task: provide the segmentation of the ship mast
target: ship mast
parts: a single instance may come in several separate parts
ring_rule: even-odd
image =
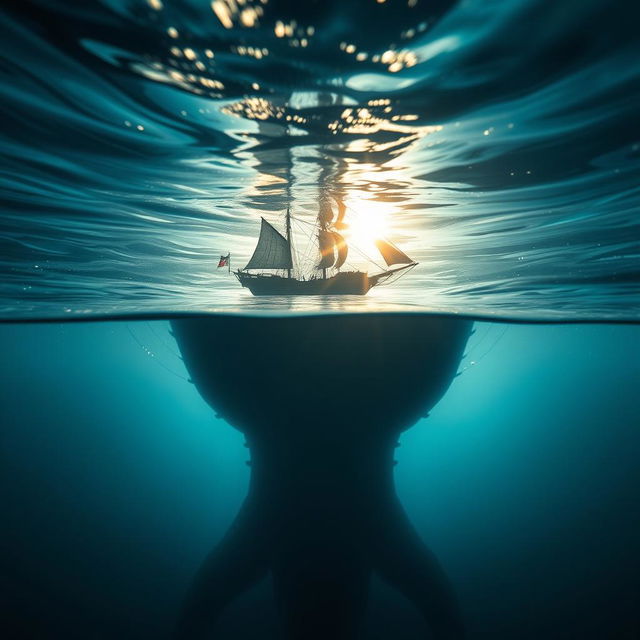
[[[291,241],[292,240],[291,227],[291,223],[290,206],[287,207],[286,222],[286,238],[289,246],[289,250],[291,253],[293,259],[293,253]],[[292,269],[288,267],[287,272],[287,277],[291,279],[291,273]]]
[[[324,279],[326,280],[327,274],[327,268],[323,266],[322,270],[323,278]],[[322,223],[321,222],[320,228],[324,231],[326,230],[326,224]]]
[[[320,207],[318,214],[318,241],[321,261],[319,266],[322,272],[323,279],[327,280],[327,267],[332,265],[334,261],[333,245],[328,230],[329,223],[333,217],[333,213],[327,203],[321,198]]]

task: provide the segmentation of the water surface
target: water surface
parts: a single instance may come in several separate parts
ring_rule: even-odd
[[[638,7],[627,2],[594,0],[553,3],[540,0],[404,0],[304,3],[275,0],[216,1],[106,0],[84,4],[52,0],[32,0],[3,7],[2,73],[0,263],[0,316],[10,319],[181,311],[273,313],[397,310],[460,312],[501,318],[630,320],[639,318],[638,221],[640,159]],[[322,195],[344,199],[356,228],[384,233],[421,264],[402,279],[361,299],[253,299],[227,271],[215,269],[219,255],[231,252],[233,268],[245,266],[257,238],[261,215],[278,227],[287,204],[298,219],[297,234],[316,218],[318,200]],[[358,268],[358,255],[352,251],[352,268]]]

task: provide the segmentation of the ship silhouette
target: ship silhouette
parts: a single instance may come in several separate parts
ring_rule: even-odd
[[[373,274],[359,270],[341,270],[345,264],[351,248],[355,249],[371,263],[376,263],[355,247],[350,246],[342,231],[346,228],[345,217],[347,208],[341,200],[337,200],[337,216],[332,208],[329,198],[321,198],[316,225],[292,216],[288,207],[285,217],[285,235],[281,233],[263,217],[258,242],[251,258],[245,267],[234,272],[242,286],[248,288],[253,295],[365,295],[373,287],[390,280],[391,276],[398,276],[417,265],[415,261],[389,241],[381,238],[375,240],[376,247],[388,268]],[[311,227],[307,239],[307,251],[302,255],[295,250],[292,229],[292,219]]]
[[[271,576],[283,640],[355,640],[361,636],[371,578],[375,574],[409,599],[423,616],[434,640],[461,640],[464,636],[462,613],[444,569],[414,529],[396,493],[394,482],[395,456],[401,434],[426,416],[442,397],[456,375],[472,323],[463,318],[398,314],[366,314],[272,317],[210,316],[175,318],[171,326],[186,367],[198,391],[221,418],[244,434],[250,457],[251,478],[246,498],[229,530],[204,561],[191,586],[173,636],[174,640],[192,640],[216,637],[218,620],[228,605],[264,577]]]

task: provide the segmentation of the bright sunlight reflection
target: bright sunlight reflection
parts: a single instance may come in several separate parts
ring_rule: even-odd
[[[375,243],[377,239],[388,237],[390,232],[389,223],[389,214],[390,208],[388,203],[369,200],[357,197],[355,194],[350,196],[344,201],[347,208],[346,221],[347,225],[344,234],[350,246],[354,245],[365,254],[374,256],[378,255]]]

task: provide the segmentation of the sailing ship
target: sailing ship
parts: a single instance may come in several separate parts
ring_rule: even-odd
[[[320,200],[318,217],[312,233],[317,256],[312,262],[306,274],[303,266],[293,247],[292,220],[290,209],[286,211],[284,235],[263,217],[257,245],[250,260],[245,267],[234,272],[241,285],[249,289],[254,296],[273,295],[364,295],[372,288],[414,267],[417,263],[392,243],[381,238],[375,240],[376,247],[388,267],[372,274],[358,270],[342,270],[349,254],[350,247],[342,232],[347,226],[345,222],[346,207],[342,201],[337,201],[337,217],[327,198]]]

